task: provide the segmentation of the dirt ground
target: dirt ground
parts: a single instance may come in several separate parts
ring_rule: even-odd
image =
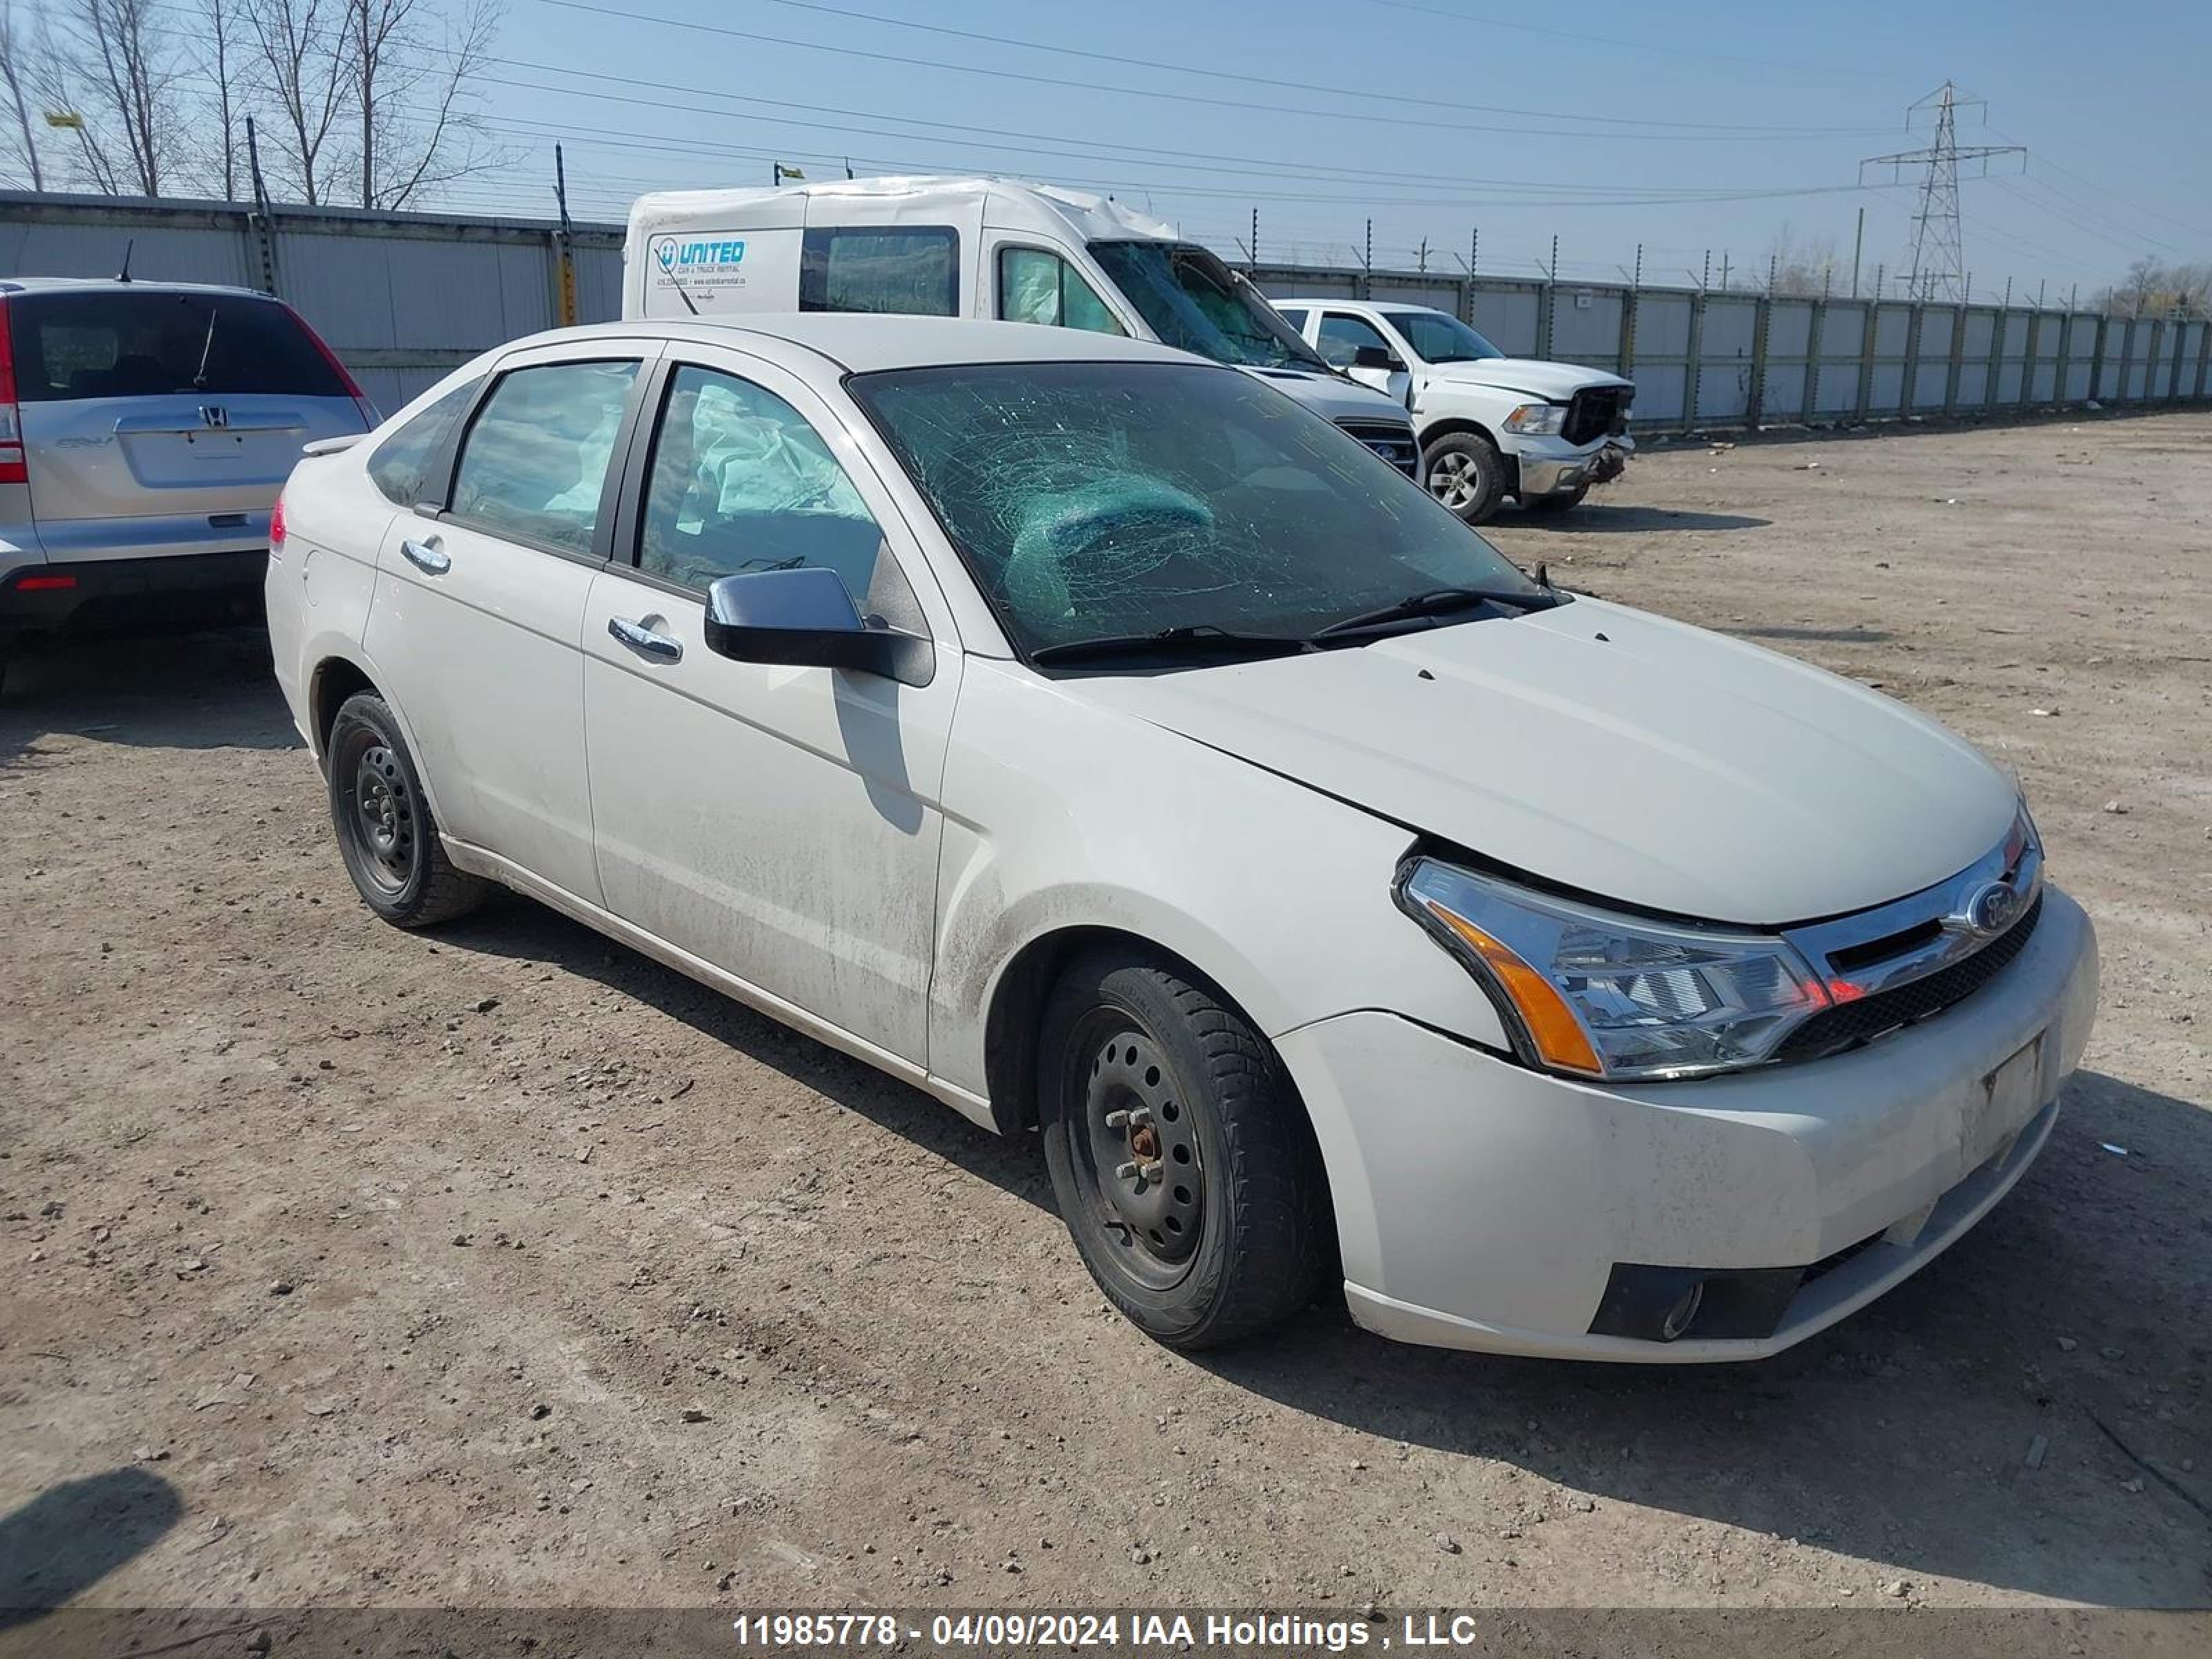
[[[2102,1019],[2041,1164],[1968,1240],[1877,1306],[1773,1362],[1720,1370],[1576,1367],[1397,1348],[1321,1307],[1276,1339],[1195,1360],[1162,1352],[1103,1309],[1061,1230],[1034,1146],[993,1140],[933,1103],[519,898],[430,937],[383,927],[355,901],[331,844],[322,792],[250,634],[45,653],[16,665],[0,714],[0,1603],[43,1593],[111,1605],[482,1604],[963,1605],[2206,1605],[2212,1589],[2212,414],[1655,449],[1588,508],[1555,524],[1501,514],[1494,538],[1570,583],[1767,643],[1875,684],[1956,725],[2024,775],[2060,879],[2095,916],[2106,963]]]

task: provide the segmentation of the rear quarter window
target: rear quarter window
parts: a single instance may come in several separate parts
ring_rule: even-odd
[[[94,289],[11,295],[5,316],[12,339],[18,400],[27,403],[185,394],[349,397],[349,390],[321,349],[291,312],[274,302],[233,294]]]
[[[379,490],[397,505],[410,507],[422,498],[427,468],[442,447],[456,422],[465,413],[482,382],[480,376],[455,386],[398,427],[377,446],[368,464],[368,471]]]

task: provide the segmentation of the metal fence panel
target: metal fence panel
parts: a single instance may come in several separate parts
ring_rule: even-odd
[[[2087,401],[2161,403],[2212,395],[2212,333],[2204,319],[2126,319],[2022,307],[1952,306],[1522,279],[1273,265],[1251,273],[1265,293],[1385,299],[1430,305],[1468,318],[1504,351],[1621,368],[1638,382],[1633,419],[1640,430],[1981,411]],[[555,323],[559,294],[556,228],[544,222],[285,207],[267,225],[238,205],[0,193],[0,275],[112,275],[133,240],[136,276],[273,288],[300,307],[338,350],[373,397],[392,408],[479,351]],[[576,226],[571,240],[580,321],[606,320],[620,314],[622,227]]]
[[[1607,368],[1617,360],[1625,308],[1623,294],[1577,287],[1557,291],[1551,354],[1559,360]]]
[[[1498,289],[1478,289],[1472,295],[1472,325],[1509,356],[1539,356],[1540,293],[1529,288]]]

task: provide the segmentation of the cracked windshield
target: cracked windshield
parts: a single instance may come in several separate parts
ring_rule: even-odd
[[[1027,651],[1079,641],[1190,629],[1303,640],[1324,627],[1446,586],[1528,595],[1539,591],[1510,562],[1366,447],[1252,377],[1208,367],[1098,362],[941,368],[860,375],[848,383],[924,492],[1018,647]]]
[[[1329,367],[1264,307],[1218,258],[1203,248],[1155,241],[1098,242],[1089,244],[1092,256],[1164,343],[1219,362],[1245,367],[1311,369],[1327,374]]]

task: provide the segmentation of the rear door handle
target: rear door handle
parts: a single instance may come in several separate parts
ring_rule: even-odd
[[[639,654],[658,660],[673,662],[681,659],[684,647],[678,641],[646,628],[639,623],[614,617],[609,620],[608,632],[614,638]]]
[[[451,568],[451,556],[442,550],[435,537],[422,541],[403,539],[402,553],[412,563],[428,574],[442,574]]]

